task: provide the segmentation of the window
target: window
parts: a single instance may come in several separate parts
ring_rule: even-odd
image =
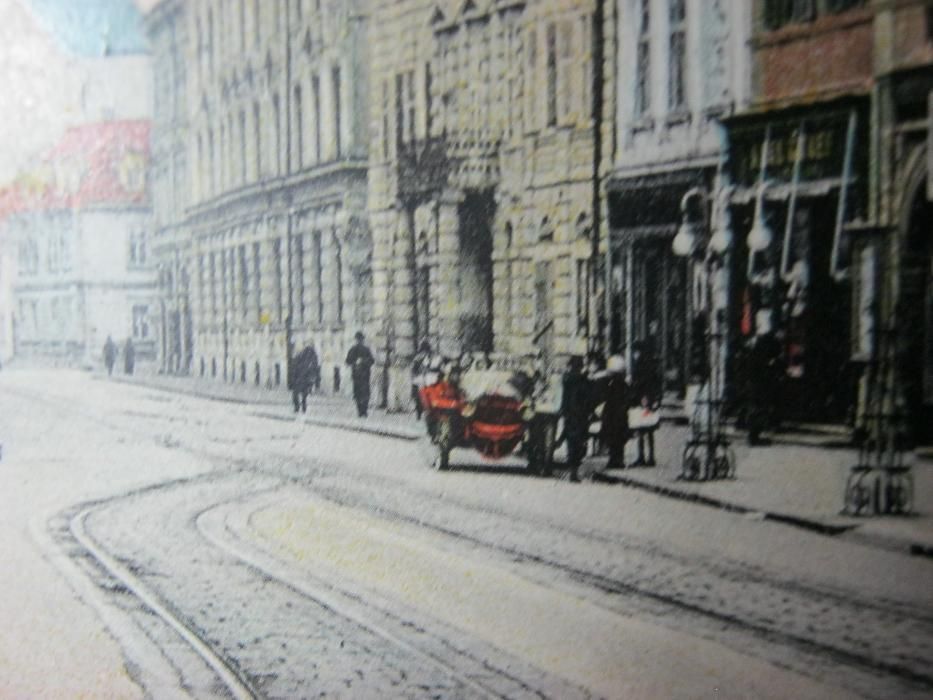
[[[766,0],[764,20],[765,27],[770,30],[777,29],[787,24],[798,22],[804,22],[812,20],[815,15],[815,0]]]
[[[253,242],[253,267],[254,271],[253,286],[257,321],[262,322],[262,297],[261,274],[261,247],[259,242]]]
[[[282,292],[282,262],[281,239],[277,238],[273,242],[273,255],[274,277],[275,290],[273,302],[274,306],[275,316],[278,322],[281,323],[283,319]]]
[[[395,75],[395,85],[396,137],[396,141],[397,147],[405,142],[405,120],[404,97],[404,79],[402,73]]]
[[[239,114],[239,132],[240,166],[240,171],[238,180],[241,184],[245,184],[248,178],[246,146],[247,137],[246,118],[246,114],[245,110],[241,110]]]
[[[389,155],[390,121],[390,110],[391,108],[389,96],[389,82],[384,80],[382,95],[382,143],[383,157],[387,159]]]
[[[295,270],[295,293],[298,304],[298,320],[300,324],[304,325],[306,314],[304,288],[305,261],[304,248],[304,236],[300,234],[294,237],[293,242],[293,247]]]
[[[650,37],[650,0],[641,0],[636,62],[635,97],[635,116],[642,117],[649,114],[651,107],[651,97],[650,82],[651,78]]]
[[[133,338],[139,340],[146,340],[149,336],[149,331],[148,308],[146,305],[134,305],[132,309],[132,328]]]
[[[262,147],[261,114],[259,102],[255,101],[253,105],[254,139],[254,161],[255,159],[254,172],[255,180],[260,180],[262,171],[262,157],[261,159]]]
[[[341,78],[341,73],[340,68],[335,66],[332,70],[333,94],[333,105],[334,113],[333,117],[334,131],[335,156],[340,157],[342,153],[342,129]]]
[[[432,80],[431,67],[429,63],[426,63],[424,68],[425,106],[425,136],[430,138],[431,132],[431,128]]]
[[[38,247],[35,239],[29,239],[20,243],[19,250],[19,273],[25,275],[35,275],[38,271]]]
[[[686,107],[686,0],[670,0],[670,45],[669,68],[669,109],[673,112],[683,111]]]
[[[302,104],[302,92],[300,86],[296,85],[294,89],[295,119],[296,123],[295,127],[296,141],[295,153],[296,155],[296,161],[295,165],[297,169],[301,169],[303,165],[304,133],[304,128]]]
[[[128,259],[130,267],[141,267],[145,265],[147,257],[146,241],[146,237],[144,232],[137,231],[130,234],[129,239],[129,254]]]
[[[557,54],[556,37],[557,31],[555,23],[551,23],[547,26],[546,37],[546,57],[547,63],[546,68],[547,72],[546,81],[546,104],[547,126],[555,126],[557,123]]]
[[[275,151],[275,176],[280,175],[282,171],[281,134],[281,113],[280,100],[278,94],[272,95],[273,117],[273,143]]]
[[[212,319],[216,317],[218,307],[217,300],[217,273],[216,254],[212,251],[209,255],[209,283],[210,307]]]
[[[249,264],[246,245],[240,245],[238,249],[240,277],[240,311],[242,316],[245,317],[249,314],[250,289],[250,285]]]
[[[576,307],[577,329],[578,336],[584,334],[588,331],[589,321],[590,283],[590,279],[592,260],[577,260],[576,280],[577,284],[576,297]]]
[[[315,231],[312,235],[312,254],[313,274],[312,281],[314,297],[313,298],[316,305],[316,320],[318,324],[323,323],[324,314],[323,278],[322,239],[322,235],[320,231]]]
[[[319,163],[323,160],[321,150],[321,129],[320,88],[320,82],[318,76],[313,76],[311,81],[312,85],[313,112],[314,126],[314,148],[315,160]]]

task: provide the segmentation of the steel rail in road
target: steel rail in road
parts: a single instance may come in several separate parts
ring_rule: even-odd
[[[247,680],[243,678],[230,661],[219,654],[153,593],[134,575],[128,569],[96,543],[86,530],[85,520],[95,507],[89,507],[82,510],[72,518],[70,528],[75,540],[108,572],[160,619],[170,626],[213,671],[230,692],[231,696],[239,700],[253,700],[260,696]]]

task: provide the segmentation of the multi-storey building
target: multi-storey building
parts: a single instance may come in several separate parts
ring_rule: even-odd
[[[749,108],[726,120],[729,155],[725,174],[728,179],[732,237],[730,325],[738,352],[757,331],[772,328],[782,342],[785,374],[784,395],[778,398],[786,419],[842,421],[851,416],[859,367],[850,361],[861,353],[862,331],[853,327],[850,290],[852,271],[847,254],[845,228],[852,222],[865,218],[869,184],[869,141],[873,76],[873,11],[866,0],[809,0],[802,2],[759,0],[752,3],[751,92]]]
[[[159,369],[164,372],[190,372],[193,359],[193,329],[188,260],[191,251],[184,218],[189,199],[187,109],[187,76],[185,60],[188,44],[184,14],[184,3],[180,0],[166,0],[155,7],[146,18],[152,56],[153,86],[150,187],[153,204],[153,222],[150,251],[157,268],[159,291],[158,305],[153,314]]]
[[[183,61],[175,80],[184,77],[186,116],[171,123],[184,126],[188,183],[181,237],[162,257],[168,277],[166,303],[173,313],[190,310],[190,332],[183,312],[180,324],[168,320],[168,337],[180,326],[181,367],[191,362],[193,373],[235,381],[284,386],[292,348],[313,340],[324,365],[324,388],[336,391],[340,386],[342,361],[355,331],[366,326],[370,317],[370,237],[366,214],[367,101],[365,15],[362,1],[324,0],[199,0],[178,4],[165,1],[151,11],[149,26],[159,65],[171,62],[184,36]],[[176,131],[167,117],[164,134],[177,155]],[[168,168],[164,153],[156,167]]]
[[[603,171],[604,110],[606,38],[612,39],[613,3],[590,0],[563,2],[377,0],[372,3],[370,95],[372,114],[369,205],[374,234],[375,336],[387,369],[383,390],[390,405],[404,402],[405,368],[416,345],[425,340],[446,355],[477,351],[543,355],[546,361],[585,351],[600,335],[597,264],[601,233],[598,184]]]
[[[121,343],[131,338],[141,358],[154,356],[154,342],[150,329],[150,310],[155,292],[155,276],[146,251],[151,216],[146,179],[149,154],[149,121],[140,120],[96,123],[70,129],[34,172],[23,176],[7,190],[3,238],[15,244],[17,253],[16,276],[13,291],[16,319],[15,356],[72,364],[96,365],[107,335]]]
[[[704,346],[704,315],[710,302],[702,295],[701,268],[674,254],[671,244],[682,221],[681,201],[691,189],[707,202],[722,185],[721,171],[725,156],[722,120],[747,104],[749,83],[747,53],[750,25],[750,5],[743,0],[618,0],[617,96],[614,102],[615,130],[611,144],[612,172],[606,186],[606,204],[610,228],[611,256],[609,263],[609,334],[611,350],[630,352],[640,342],[654,347],[665,389],[682,392],[687,384],[696,381],[695,349]]]
[[[920,0],[907,0],[899,3],[874,1],[874,66],[875,84],[872,124],[869,212],[865,221],[852,226],[853,356],[866,367],[861,389],[860,413],[885,412],[907,414],[915,437],[929,443],[933,438],[933,281],[933,159],[933,113],[933,6]],[[886,376],[894,367],[897,376]]]

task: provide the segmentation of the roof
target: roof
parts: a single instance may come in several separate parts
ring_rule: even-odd
[[[149,202],[146,174],[149,158],[150,121],[146,120],[123,120],[84,125],[68,129],[55,147],[46,153],[32,170],[22,174],[11,184],[0,190],[0,219],[18,212],[111,205],[145,205]]]

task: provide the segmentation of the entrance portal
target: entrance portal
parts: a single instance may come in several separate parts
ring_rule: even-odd
[[[921,186],[914,197],[910,210],[900,269],[900,297],[896,314],[898,330],[903,342],[899,355],[900,377],[904,384],[905,396],[916,440],[927,445],[933,441],[933,432],[930,427],[933,423],[933,206],[925,197],[926,188]]]
[[[492,313],[493,305],[492,224],[495,211],[495,203],[491,191],[470,192],[458,207],[459,227],[460,338],[463,350],[493,352],[493,334]]]

